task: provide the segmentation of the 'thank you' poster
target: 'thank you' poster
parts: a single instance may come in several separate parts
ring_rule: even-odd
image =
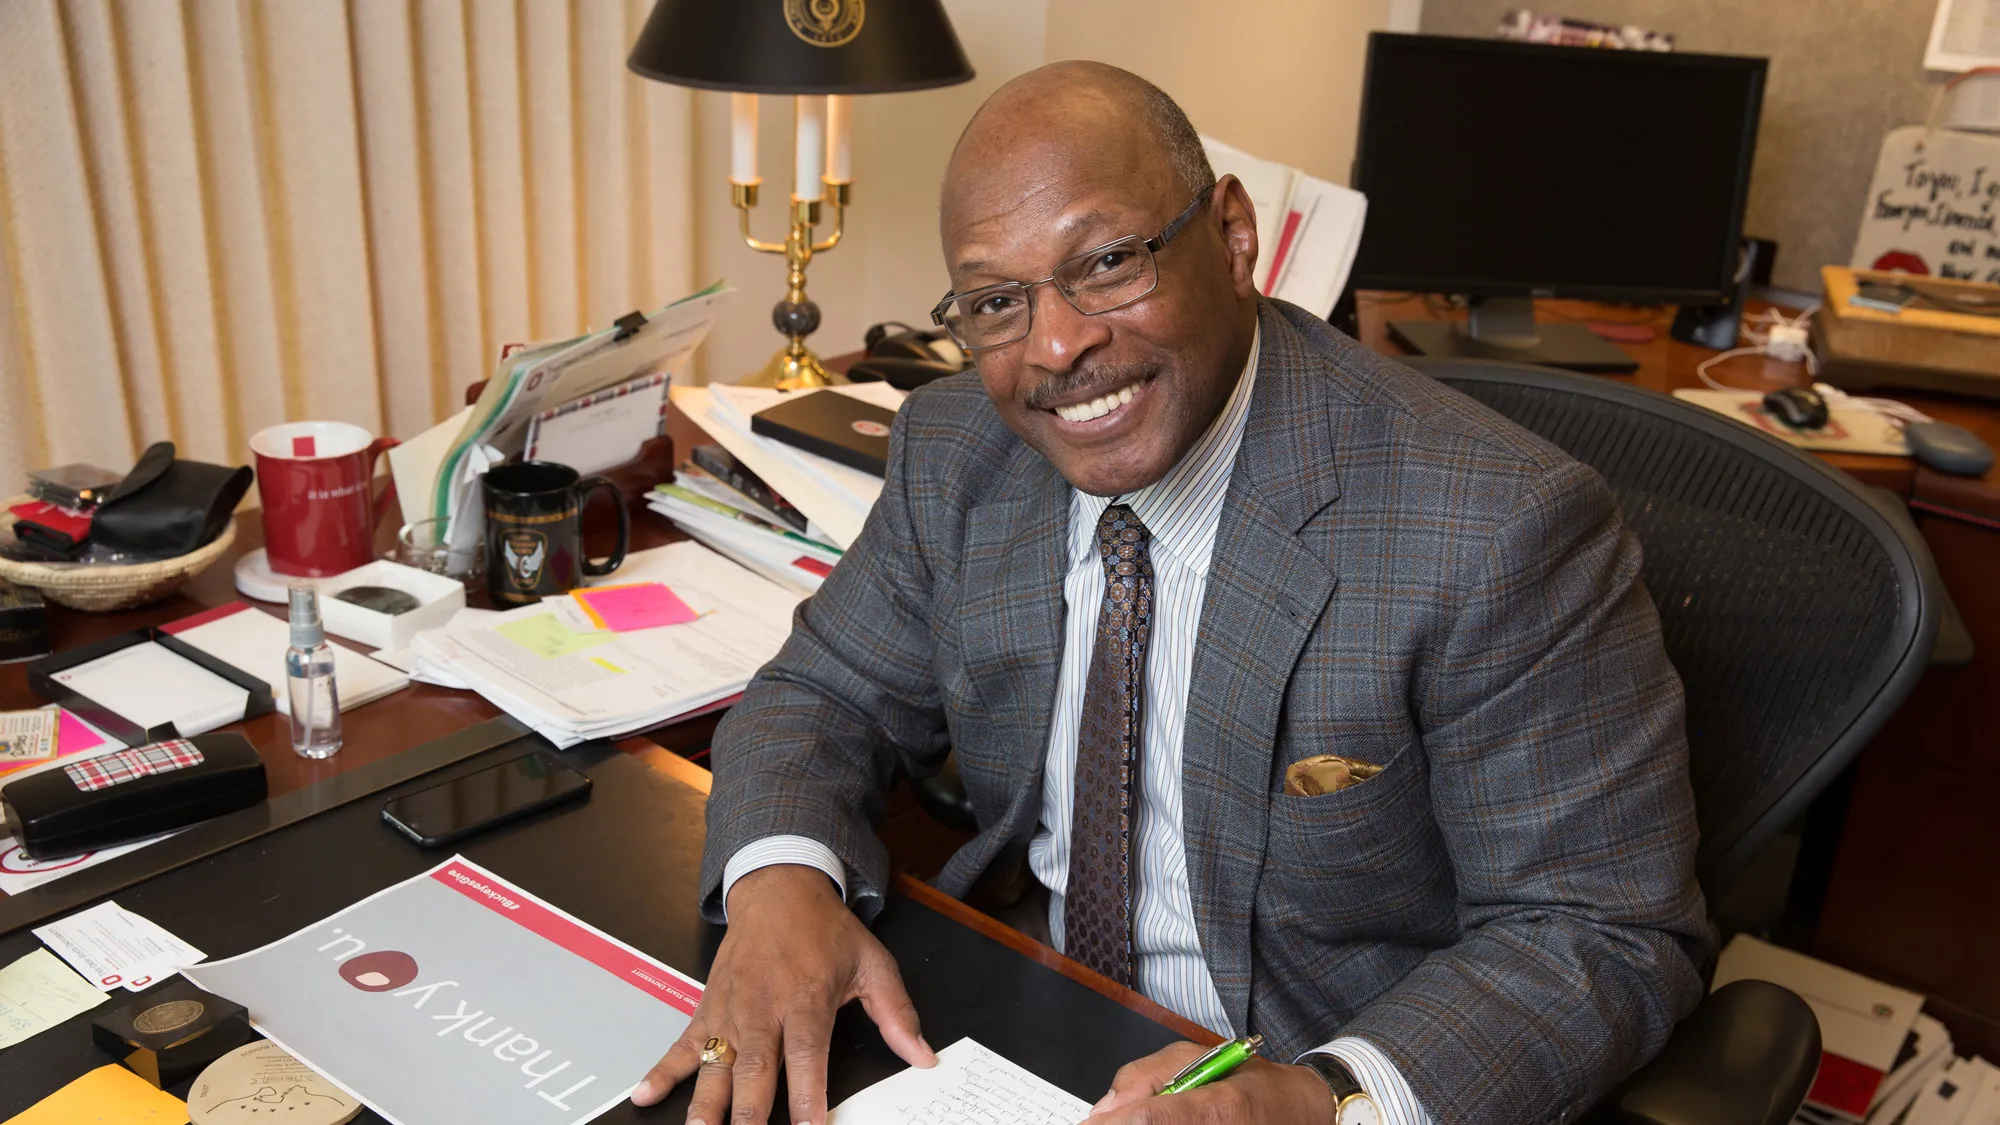
[[[686,1027],[703,991],[697,982],[549,905],[462,857],[456,857],[257,951],[183,970],[198,986],[245,1005],[258,1030],[397,1125],[470,1120],[490,1125],[576,1125],[596,1117],[625,1097]]]

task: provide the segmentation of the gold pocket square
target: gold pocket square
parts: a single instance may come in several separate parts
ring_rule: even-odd
[[[1383,770],[1381,765],[1334,755],[1318,755],[1294,763],[1287,768],[1284,791],[1288,796],[1313,797],[1340,792],[1374,777]]]

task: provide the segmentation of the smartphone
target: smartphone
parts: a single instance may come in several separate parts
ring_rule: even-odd
[[[384,802],[382,819],[425,848],[445,848],[479,832],[588,796],[592,779],[547,752],[538,750],[501,764]]]

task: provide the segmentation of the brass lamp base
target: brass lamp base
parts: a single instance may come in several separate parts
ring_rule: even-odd
[[[739,214],[741,235],[753,251],[784,254],[788,264],[786,296],[772,308],[773,324],[789,341],[757,375],[745,381],[746,385],[771,386],[786,390],[825,387],[835,381],[821,361],[803,341],[820,326],[820,308],[806,296],[806,269],[813,255],[834,249],[841,240],[844,227],[844,212],[850,197],[848,183],[822,179],[825,196],[830,200],[834,216],[834,229],[827,238],[815,241],[812,235],[821,218],[822,200],[791,197],[789,230],[784,242],[769,242],[755,238],[750,231],[750,211],[757,205],[758,182],[732,182],[732,203]]]
[[[790,390],[825,387],[834,382],[835,378],[812,350],[801,348],[797,354],[790,345],[778,351],[756,376],[746,382],[750,385],[767,386]]]

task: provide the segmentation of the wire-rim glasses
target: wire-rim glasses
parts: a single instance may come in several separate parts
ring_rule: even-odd
[[[1214,184],[1204,189],[1154,238],[1131,235],[1101,245],[1063,261],[1047,278],[1029,282],[1010,281],[982,287],[963,294],[948,293],[931,312],[932,322],[945,328],[958,344],[972,352],[1007,345],[1025,337],[1031,328],[1033,311],[1032,289],[1050,283],[1082,315],[1097,315],[1129,305],[1151,294],[1158,285],[1158,268],[1154,256],[1191,222],[1213,193]]]

